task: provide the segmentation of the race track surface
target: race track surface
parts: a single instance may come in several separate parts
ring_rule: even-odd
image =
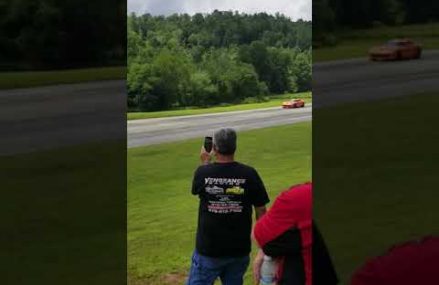
[[[7,155],[30,152],[83,144],[124,139],[126,135],[125,112],[126,108],[125,81],[118,80],[116,81],[106,81],[32,88],[7,90],[0,90],[0,130],[1,134],[0,147],[0,155]]]
[[[128,147],[156,144],[181,140],[209,135],[212,135],[213,130],[222,127],[232,127],[239,131],[282,125],[311,120],[312,107],[308,106],[300,109],[283,109],[279,107],[255,110],[231,112],[202,115],[186,116],[128,121]]]
[[[365,58],[361,59],[343,60],[333,62],[313,64],[313,107],[316,108],[332,106],[345,103],[381,99],[400,96],[439,91],[439,50],[424,52],[420,60],[412,60],[389,62],[371,62]]]

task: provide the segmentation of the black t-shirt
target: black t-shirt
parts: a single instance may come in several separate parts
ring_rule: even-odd
[[[252,223],[252,206],[259,207],[263,206],[269,202],[268,195],[261,179],[255,169],[237,162],[229,163],[215,163],[201,166],[195,171],[192,188],[192,194],[198,195],[200,199],[196,243],[196,247],[198,252],[203,255],[213,257],[222,257],[243,256],[249,254],[251,249],[251,242],[250,238]]]

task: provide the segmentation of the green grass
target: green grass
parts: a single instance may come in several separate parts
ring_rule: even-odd
[[[126,76],[126,67],[104,67],[100,68],[95,68],[77,69],[65,70],[43,71],[8,72],[0,72],[0,89],[24,88],[42,86],[62,84],[80,83],[82,82],[95,81],[119,79],[124,79]]]
[[[239,111],[256,109],[274,107],[280,106],[282,102],[288,99],[295,98],[303,98],[307,103],[311,103],[312,101],[310,92],[304,92],[306,93],[288,94],[271,96],[270,101],[258,103],[242,104],[227,106],[204,108],[190,108],[178,110],[163,111],[153,112],[129,112],[127,116],[128,120],[155,118],[178,116],[196,115],[214,113],[235,111]]]
[[[197,221],[198,199],[190,194],[190,188],[193,172],[199,164],[198,154],[202,138],[181,142],[129,149],[128,154],[128,263],[130,284],[167,284],[182,284],[189,268],[191,254],[194,248],[196,225]],[[259,172],[269,192],[272,202],[278,193],[293,184],[309,180],[311,176],[311,122],[256,130],[239,133],[237,160],[254,166]],[[252,284],[250,272],[246,276],[246,284]],[[176,277],[178,281],[168,281]]]
[[[343,284],[348,285],[351,274],[369,258],[383,253],[393,244],[432,234],[439,234],[439,224],[437,218],[437,179],[439,154],[436,150],[439,143],[436,124],[438,117],[436,107],[439,102],[439,94],[422,94],[368,103],[359,103],[325,109],[316,109],[313,113],[313,139],[316,143],[312,153],[314,157],[313,174],[315,186],[314,193],[314,214],[330,249]]]
[[[85,284],[123,284],[124,270],[126,246],[125,219],[126,215],[123,189],[127,183],[122,175],[125,168],[123,163],[125,156],[125,141],[118,143],[108,143],[90,144],[32,153],[0,157],[2,200],[0,211],[0,223],[2,227],[2,243],[0,268],[3,284],[64,284],[68,285]]]
[[[369,49],[373,46],[382,44],[393,38],[401,38],[406,37],[420,43],[424,49],[439,49],[439,23],[432,23],[434,24],[409,25],[398,27],[380,27],[369,29],[340,32],[336,35],[339,41],[337,45],[330,47],[315,48],[313,51],[313,61],[316,62],[362,57],[366,57]]]

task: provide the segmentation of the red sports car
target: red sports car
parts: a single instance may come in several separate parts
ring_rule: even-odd
[[[369,51],[369,56],[370,60],[374,61],[397,60],[412,59],[416,59],[420,58],[422,50],[421,46],[408,39],[395,39],[397,40],[392,40],[381,46],[372,47]]]
[[[301,99],[291,99],[293,100],[283,102],[282,104],[282,108],[300,108],[305,106],[305,101]]]

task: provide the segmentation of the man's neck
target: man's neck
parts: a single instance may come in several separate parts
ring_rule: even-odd
[[[216,159],[216,163],[230,163],[235,161],[234,158],[234,157],[232,154],[231,156],[217,155]]]

